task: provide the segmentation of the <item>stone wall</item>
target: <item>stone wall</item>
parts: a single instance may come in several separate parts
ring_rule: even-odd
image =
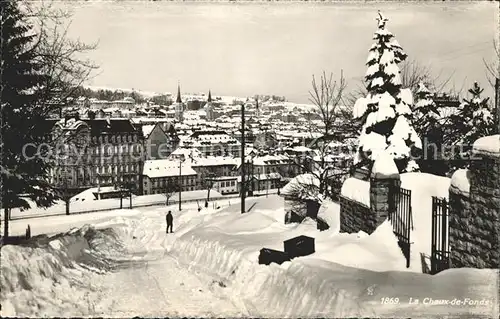
[[[450,211],[449,218],[449,239],[451,264],[455,267],[472,267],[477,264],[475,257],[472,253],[472,246],[470,243],[476,240],[470,232],[470,224],[472,220],[472,209],[470,201],[469,194],[450,187],[449,198]]]
[[[360,230],[370,234],[388,218],[390,212],[395,210],[395,205],[393,193],[401,184],[400,177],[396,167],[392,159],[382,158],[376,161],[369,178],[369,188],[362,187],[349,181],[352,180],[359,180],[363,183],[368,183],[358,177],[354,176],[346,181],[343,187],[342,194],[340,198],[340,232],[356,233]],[[356,185],[357,189],[353,190]]]
[[[449,224],[450,228],[449,240],[451,253],[451,261],[452,267],[499,268],[499,245],[498,232],[500,209],[500,158],[499,154],[486,153],[478,154],[476,149],[476,154],[483,159],[472,161],[467,177],[470,184],[470,188],[468,193],[451,186],[449,194],[450,208]]]
[[[376,216],[372,210],[367,206],[363,204],[340,195],[340,232],[352,233],[356,233],[360,231],[364,231],[365,233],[370,234],[375,230],[378,225]]]

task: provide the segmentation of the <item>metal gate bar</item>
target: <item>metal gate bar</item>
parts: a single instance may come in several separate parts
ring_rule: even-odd
[[[435,274],[443,270],[450,268],[450,254],[448,238],[449,234],[448,213],[449,205],[446,199],[432,196],[432,225],[431,232],[432,230],[431,239],[431,274]]]
[[[410,264],[410,239],[411,229],[413,229],[413,224],[411,204],[411,191],[403,188],[396,188],[393,192],[393,202],[396,205],[390,209],[389,218],[393,226],[393,233],[397,236],[399,245],[406,259],[406,267],[409,268]]]

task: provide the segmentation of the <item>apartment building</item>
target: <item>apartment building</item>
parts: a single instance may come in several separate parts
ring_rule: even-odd
[[[133,185],[136,191],[140,192],[140,180],[143,164],[142,154],[143,148],[143,140],[142,133],[134,128],[129,120],[123,119],[92,119],[64,118],[55,123],[52,129],[52,139],[55,144],[55,151],[54,166],[51,171],[51,181],[56,187],[77,193],[88,188],[98,186],[114,186],[127,183]]]
[[[180,147],[187,148],[194,148],[200,151],[205,156],[231,156],[236,157],[240,155],[241,145],[239,141],[229,135],[226,131],[216,130],[200,130],[194,132],[185,139],[181,140]]]
[[[238,192],[237,185],[237,173],[238,175],[237,167],[239,164],[240,160],[229,157],[210,157],[206,158],[202,157],[200,158],[194,158],[191,163],[192,167],[198,174],[198,181],[200,189],[206,188],[207,183],[212,183],[212,188],[223,194],[234,193]]]
[[[143,183],[142,187],[143,191],[143,195],[156,194],[163,194],[167,192],[178,191],[180,184],[183,191],[191,191],[199,189],[198,175],[196,171],[191,167],[191,163],[187,161],[182,162],[178,160],[164,159],[158,160],[149,160],[145,161],[142,176]]]

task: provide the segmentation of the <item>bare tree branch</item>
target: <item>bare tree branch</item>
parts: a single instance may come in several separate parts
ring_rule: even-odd
[[[496,54],[494,61],[491,62],[487,62],[483,57],[483,62],[485,66],[487,72],[486,75],[489,83],[494,87],[497,79],[500,79],[500,44],[495,40],[493,40],[493,45],[495,52],[495,56]]]

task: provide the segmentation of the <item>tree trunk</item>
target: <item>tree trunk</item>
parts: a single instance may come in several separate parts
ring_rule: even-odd
[[[70,215],[70,199],[66,199],[66,215]]]
[[[5,207],[4,208],[4,242],[5,244],[5,240],[8,238],[9,230],[9,208]]]
[[[210,199],[210,194],[211,188],[208,188],[207,197],[207,203]]]
[[[497,134],[500,134],[500,79],[498,78],[496,78],[495,83],[495,101],[496,121],[497,121],[496,126]]]
[[[124,194],[120,193],[120,209],[124,208],[123,207],[123,195]]]

